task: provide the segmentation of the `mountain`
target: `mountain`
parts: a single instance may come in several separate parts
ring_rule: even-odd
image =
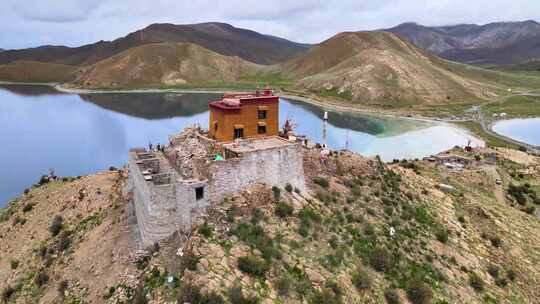
[[[406,39],[419,47],[438,55],[443,58],[466,63],[491,64],[503,65],[519,63],[540,58],[540,23],[530,20],[522,22],[504,22],[492,23],[484,25],[464,24],[449,26],[428,27],[414,23],[405,23],[386,30]]]
[[[132,48],[88,67],[74,82],[82,86],[97,87],[132,86],[157,85],[173,85],[202,82],[232,82],[237,80],[243,75],[255,70],[260,66],[237,57],[225,56],[217,53],[195,44],[187,43],[159,43],[144,45]]]
[[[309,45],[296,43],[277,37],[262,34],[249,30],[234,27],[228,24],[212,22],[186,25],[162,24],[154,24],[113,41],[100,41],[96,43],[74,48],[62,46],[48,46],[19,50],[11,50],[0,53],[0,65],[20,60],[34,61],[83,66],[90,65],[120,53],[130,48],[147,44],[160,43],[194,43],[221,54],[231,56],[237,56],[245,60],[260,64],[272,64],[287,60],[307,49]]]
[[[20,82],[34,82],[38,83],[45,82],[43,83],[54,82],[70,82],[81,72],[79,67],[69,65],[61,64],[30,61],[18,61],[3,65],[0,65],[0,80],[6,80]]]
[[[83,86],[96,87],[161,85],[175,85],[188,83],[222,81],[232,82],[239,79],[243,75],[256,69],[257,65],[237,57],[224,56],[194,44],[188,43],[159,43],[144,45],[132,48],[112,57],[101,61],[89,67],[74,82]]]
[[[283,64],[282,69],[285,74],[298,79],[296,84],[297,88],[303,89],[322,95],[337,96],[350,101],[375,101],[388,102],[399,101],[445,102],[463,98],[477,98],[486,97],[492,95],[481,84],[466,77],[453,72],[447,63],[391,33],[385,32],[345,32],[337,35],[313,47],[305,53]]]

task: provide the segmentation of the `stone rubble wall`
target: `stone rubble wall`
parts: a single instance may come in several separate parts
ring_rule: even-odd
[[[181,180],[177,174],[172,174],[170,184],[156,185],[150,182],[145,181],[137,163],[135,153],[130,153],[128,162],[129,170],[128,191],[132,191],[137,222],[143,246],[146,247],[168,237],[179,229],[186,230],[190,228],[207,207],[229,195],[242,191],[258,183],[284,188],[289,183],[304,193],[306,189],[303,167],[303,154],[299,145],[291,145],[283,147],[247,153],[241,158],[212,162],[208,169],[210,176],[209,180]],[[204,187],[204,197],[196,201],[195,188]]]
[[[159,240],[169,236],[176,229],[175,224],[175,217],[176,213],[174,204],[175,200],[175,189],[174,184],[155,186],[144,180],[142,173],[139,168],[134,157],[130,154],[128,163],[129,167],[129,180],[128,184],[132,185],[133,197],[133,201],[142,243],[146,246],[150,245]]]
[[[303,167],[303,154],[299,145],[292,145],[273,149],[262,150],[248,153],[240,159],[232,159],[222,162],[214,162],[209,168],[210,178],[209,187],[211,192],[210,196],[210,200],[214,202],[220,201],[223,197],[234,194],[258,183],[284,188],[289,183],[303,192],[306,190]]]

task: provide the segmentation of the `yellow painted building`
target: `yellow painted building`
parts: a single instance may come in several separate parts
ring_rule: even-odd
[[[209,106],[210,108],[209,132],[212,137],[219,141],[224,142],[245,138],[253,138],[269,136],[277,136],[279,132],[279,97],[275,95],[269,90],[265,90],[261,93],[257,92],[253,94],[225,94],[222,100],[211,102]]]

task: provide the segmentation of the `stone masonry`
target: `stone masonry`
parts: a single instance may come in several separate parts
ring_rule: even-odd
[[[142,245],[146,247],[168,237],[178,230],[189,230],[205,209],[227,196],[244,190],[256,184],[283,187],[288,184],[299,189],[303,192],[306,188],[304,177],[302,148],[300,144],[276,137],[224,144],[217,146],[217,150],[222,151],[226,156],[224,160],[214,160],[216,155],[195,155],[184,152],[193,150],[194,138],[205,140],[198,133],[183,140],[177,140],[164,152],[148,152],[143,149],[132,149],[129,153],[128,167],[129,167],[128,191],[132,193],[134,207]],[[181,155],[185,158],[180,165],[176,155]],[[214,143],[205,142],[203,146],[216,147]],[[191,146],[181,146],[187,141]],[[171,154],[175,161],[171,163]]]

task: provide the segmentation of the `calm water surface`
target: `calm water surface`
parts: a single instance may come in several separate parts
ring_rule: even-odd
[[[527,119],[512,119],[500,121],[493,125],[493,130],[500,134],[522,142],[538,146],[540,146],[540,118],[529,118]]]
[[[58,176],[70,176],[83,175],[107,169],[111,166],[121,167],[126,161],[128,148],[168,142],[168,135],[179,131],[185,127],[198,123],[206,128],[208,124],[208,102],[219,98],[214,94],[149,93],[126,94],[90,94],[86,95],[62,94],[49,87],[0,85],[0,137],[1,141],[0,160],[0,206],[29,187],[52,167]],[[408,120],[379,118],[343,113],[330,112],[326,132],[327,144],[334,149],[347,148],[365,155],[380,155],[385,160],[396,158],[416,158],[436,153],[454,146],[466,144],[470,136],[460,130],[449,126]],[[282,99],[280,105],[281,125],[286,118],[291,118],[297,126],[296,133],[306,135],[318,142],[323,142],[324,124],[322,120],[324,110],[304,103]],[[474,143],[480,142],[472,138]]]

